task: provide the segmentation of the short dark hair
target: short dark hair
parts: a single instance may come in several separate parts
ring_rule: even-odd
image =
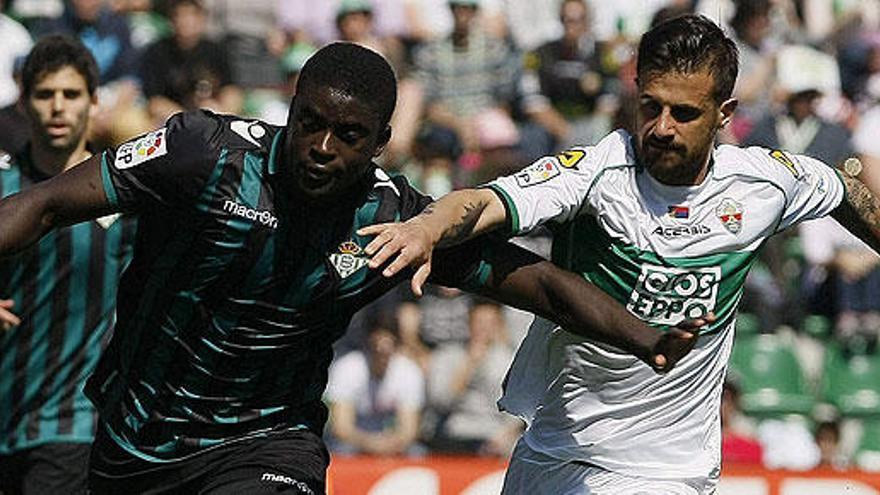
[[[713,95],[718,104],[729,98],[732,94],[738,71],[738,52],[734,41],[725,35],[719,26],[705,16],[699,15],[684,15],[664,22],[651,29],[642,36],[638,49],[637,72],[639,79],[643,82],[652,76],[674,72],[685,74],[692,74],[706,69],[714,75],[715,85]]]
[[[304,89],[312,87],[330,87],[339,90],[371,107],[379,117],[381,126],[387,125],[395,109],[397,96],[397,84],[394,72],[388,62],[379,54],[355,43],[336,42],[327,45],[316,52],[304,65],[297,81],[297,93]]]
[[[46,75],[68,66],[72,67],[84,78],[90,95],[94,96],[97,89],[99,77],[97,65],[94,58],[85,46],[76,38],[66,35],[50,35],[39,39],[25,60],[22,69],[22,92],[25,97],[30,96],[35,85]]]

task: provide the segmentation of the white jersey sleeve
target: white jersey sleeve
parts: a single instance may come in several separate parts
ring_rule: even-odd
[[[824,217],[841,204],[845,195],[845,187],[841,177],[833,167],[813,158],[803,155],[793,155],[783,151],[762,149],[763,154],[768,157],[768,167],[776,167],[772,172],[776,178],[775,182],[782,188],[785,199],[785,207],[778,230],[784,230],[802,221]]]
[[[626,163],[629,136],[622,130],[609,135],[594,147],[574,148],[555,156],[543,157],[516,173],[498,178],[486,185],[499,194],[507,209],[511,233],[518,236],[550,221],[563,222],[574,218],[580,210],[594,179],[603,168],[616,162]]]

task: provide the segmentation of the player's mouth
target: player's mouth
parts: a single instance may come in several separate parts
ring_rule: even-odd
[[[70,126],[65,123],[50,123],[46,127],[46,131],[49,136],[54,137],[62,137],[67,135],[70,131]]]
[[[332,174],[323,167],[312,164],[304,164],[302,176],[304,186],[309,189],[316,189],[327,185],[333,178]]]
[[[671,143],[664,143],[653,140],[648,140],[646,144],[650,148],[654,150],[658,151],[662,153],[669,152],[673,152],[680,153],[683,151],[681,147]]]

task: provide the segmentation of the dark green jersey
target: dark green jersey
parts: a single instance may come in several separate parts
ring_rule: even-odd
[[[179,459],[219,444],[293,428],[309,428],[321,432],[327,413],[321,400],[332,355],[331,345],[344,331],[353,313],[400,282],[404,275],[390,280],[368,267],[363,249],[368,241],[354,233],[360,226],[412,217],[429,202],[402,178],[391,179],[376,167],[356,190],[335,205],[319,208],[300,203],[286,191],[278,167],[284,128],[201,111],[173,116],[165,127],[104,153],[101,166],[106,195],[119,209],[138,213],[139,233],[132,264],[123,276],[119,296],[119,319],[112,341],[87,387],[111,435],[123,448],[147,460],[163,461]],[[443,257],[435,269],[444,283],[479,284],[487,269],[468,253]]]
[[[20,316],[22,324],[0,335],[0,454],[7,454],[47,443],[64,442],[88,443],[94,438],[95,410],[82,391],[86,377],[95,367],[113,321],[117,287],[120,273],[130,258],[134,234],[134,222],[117,215],[51,231],[36,245],[15,257],[0,261],[0,299],[12,299],[16,302],[13,312]],[[22,155],[12,162],[6,160],[0,161],[0,197],[11,195],[45,178]]]

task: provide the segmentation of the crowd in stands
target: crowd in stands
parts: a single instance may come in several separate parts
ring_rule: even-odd
[[[541,156],[592,143],[614,128],[633,126],[635,106],[635,44],[646,27],[686,12],[700,12],[723,24],[740,48],[740,77],[735,93],[740,102],[734,122],[722,133],[722,142],[786,149],[836,164],[855,154],[880,155],[880,3],[875,0],[87,0],[0,0],[0,148],[13,154],[28,142],[26,117],[17,106],[16,70],[36,38],[56,31],[76,35],[94,54],[100,70],[99,107],[90,131],[93,148],[102,149],[157,127],[175,112],[204,108],[283,124],[298,72],[315,48],[336,39],[360,43],[382,53],[394,65],[399,81],[398,107],[392,121],[394,135],[380,162],[390,172],[403,174],[434,197],[518,169]],[[748,280],[722,413],[725,460],[799,469],[821,466],[880,468],[880,258],[829,221],[820,220],[775,239]],[[498,412],[496,404],[507,367],[530,321],[527,315],[446,288],[434,287],[418,301],[403,288],[361,312],[338,347],[326,395],[332,413],[327,442],[337,452],[418,456],[431,451],[507,457],[523,426],[519,420]],[[538,233],[523,242],[546,253],[549,235]]]

